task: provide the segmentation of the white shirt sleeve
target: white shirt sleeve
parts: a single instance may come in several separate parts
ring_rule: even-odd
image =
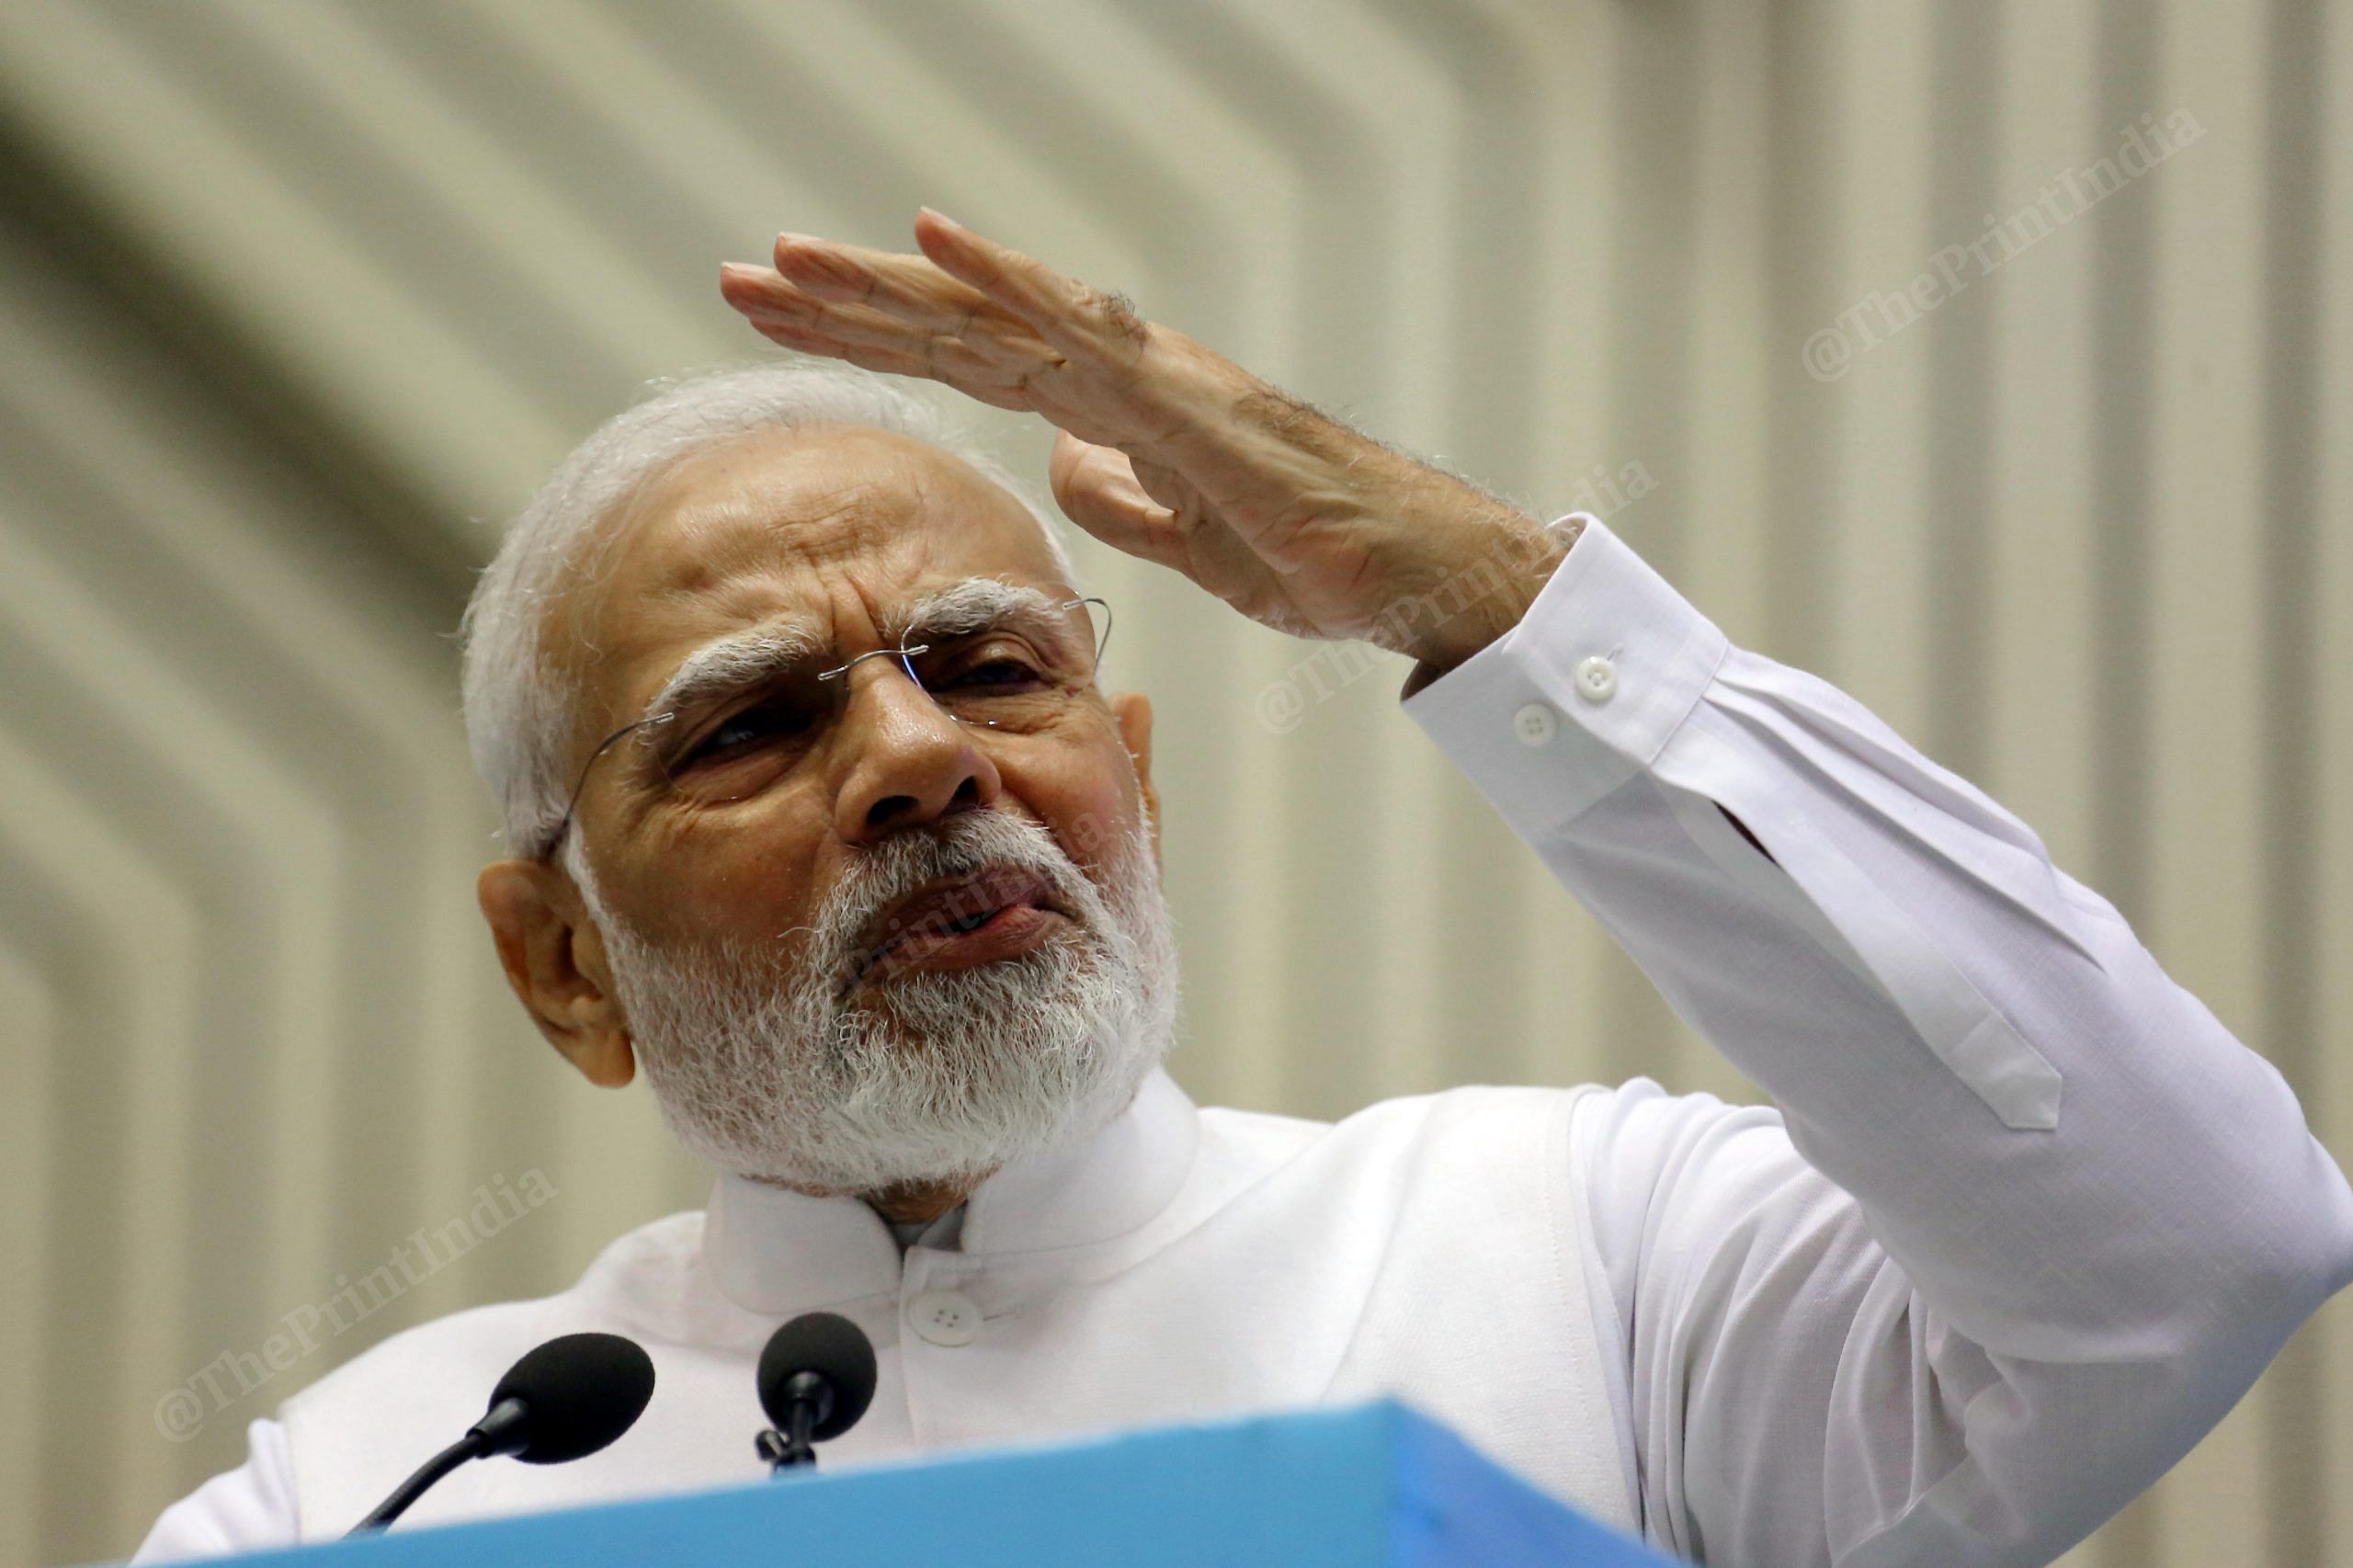
[[[296,1545],[300,1532],[285,1428],[277,1421],[265,1418],[248,1424],[249,1456],[244,1465],[216,1476],[163,1512],[131,1562],[136,1565]]]
[[[1736,647],[1597,518],[1593,519],[1514,631],[1407,699],[1404,706],[1693,1026],[1772,1097],[1778,1109],[1668,1096],[1646,1079],[1585,1099],[1573,1140],[1608,1300],[1597,1308],[1620,1364],[1646,1533],[1700,1561],[1746,1564],[2029,1564],[2057,1556],[2176,1462],[2238,1400],[2297,1324],[2353,1277],[2353,1194],[2279,1074],[2167,977],[2111,904],[2057,869],[2028,826],[1821,679]]]

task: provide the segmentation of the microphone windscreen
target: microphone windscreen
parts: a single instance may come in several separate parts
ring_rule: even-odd
[[[524,1446],[513,1456],[530,1463],[550,1464],[577,1460],[610,1445],[633,1425],[652,1399],[655,1372],[647,1353],[632,1340],[617,1335],[589,1332],[558,1336],[528,1352],[506,1374],[492,1395],[492,1407],[511,1397],[527,1406]]]
[[[824,1378],[834,1392],[833,1408],[810,1434],[815,1441],[835,1437],[853,1426],[871,1403],[877,1381],[877,1363],[871,1341],[855,1324],[838,1314],[819,1312],[802,1314],[779,1327],[766,1345],[757,1366],[756,1383],[761,1404],[777,1428],[787,1427],[790,1403],[786,1387],[801,1372],[813,1372]]]

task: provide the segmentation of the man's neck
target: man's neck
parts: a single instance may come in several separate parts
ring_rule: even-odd
[[[888,1222],[898,1224],[931,1221],[959,1206],[968,1199],[978,1182],[933,1181],[903,1183],[860,1196]]]
[[[930,1221],[961,1205],[992,1172],[969,1181],[942,1180],[904,1182],[857,1195],[888,1222],[897,1224]],[[744,1178],[757,1184],[820,1198],[841,1196],[840,1189],[813,1187],[758,1176],[750,1176]]]

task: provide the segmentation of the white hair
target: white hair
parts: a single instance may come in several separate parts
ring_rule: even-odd
[[[831,360],[796,358],[655,379],[644,399],[605,422],[562,461],[508,528],[496,555],[480,577],[461,621],[463,713],[472,760],[500,805],[509,853],[533,858],[544,853],[562,819],[574,780],[566,775],[577,692],[556,668],[544,635],[545,609],[596,528],[676,461],[716,442],[754,430],[846,424],[917,438],[956,457],[1012,494],[1038,521],[1055,567],[1074,588],[1078,581],[1054,520],[1039,493],[1015,476],[933,403],[898,380]]]
[[[996,810],[970,810],[864,846],[813,910],[801,948],[729,938],[651,938],[608,904],[584,858],[581,892],[601,933],[637,1056],[668,1127],[692,1155],[722,1170],[807,1191],[875,1193],[905,1182],[973,1183],[1013,1162],[1090,1134],[1119,1115],[1173,1046],[1179,980],[1173,926],[1144,825],[1107,841],[1097,884],[1041,824]],[[970,969],[892,974],[883,984],[857,984],[871,921],[913,892],[1002,865],[1032,869],[1049,885],[1071,924],[1040,948]]]

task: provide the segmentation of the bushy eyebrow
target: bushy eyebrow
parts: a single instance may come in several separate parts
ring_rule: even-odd
[[[783,671],[823,656],[828,643],[813,618],[795,617],[712,640],[688,654],[646,707],[638,722],[646,724],[718,697],[758,684]]]
[[[820,659],[838,662],[838,656],[814,617],[794,614],[708,642],[687,655],[642,712],[639,722],[650,722],[763,684]],[[919,597],[886,619],[883,631],[904,644],[999,629],[1019,630],[1064,653],[1070,639],[1060,612],[1066,601],[1036,588],[972,576]]]

